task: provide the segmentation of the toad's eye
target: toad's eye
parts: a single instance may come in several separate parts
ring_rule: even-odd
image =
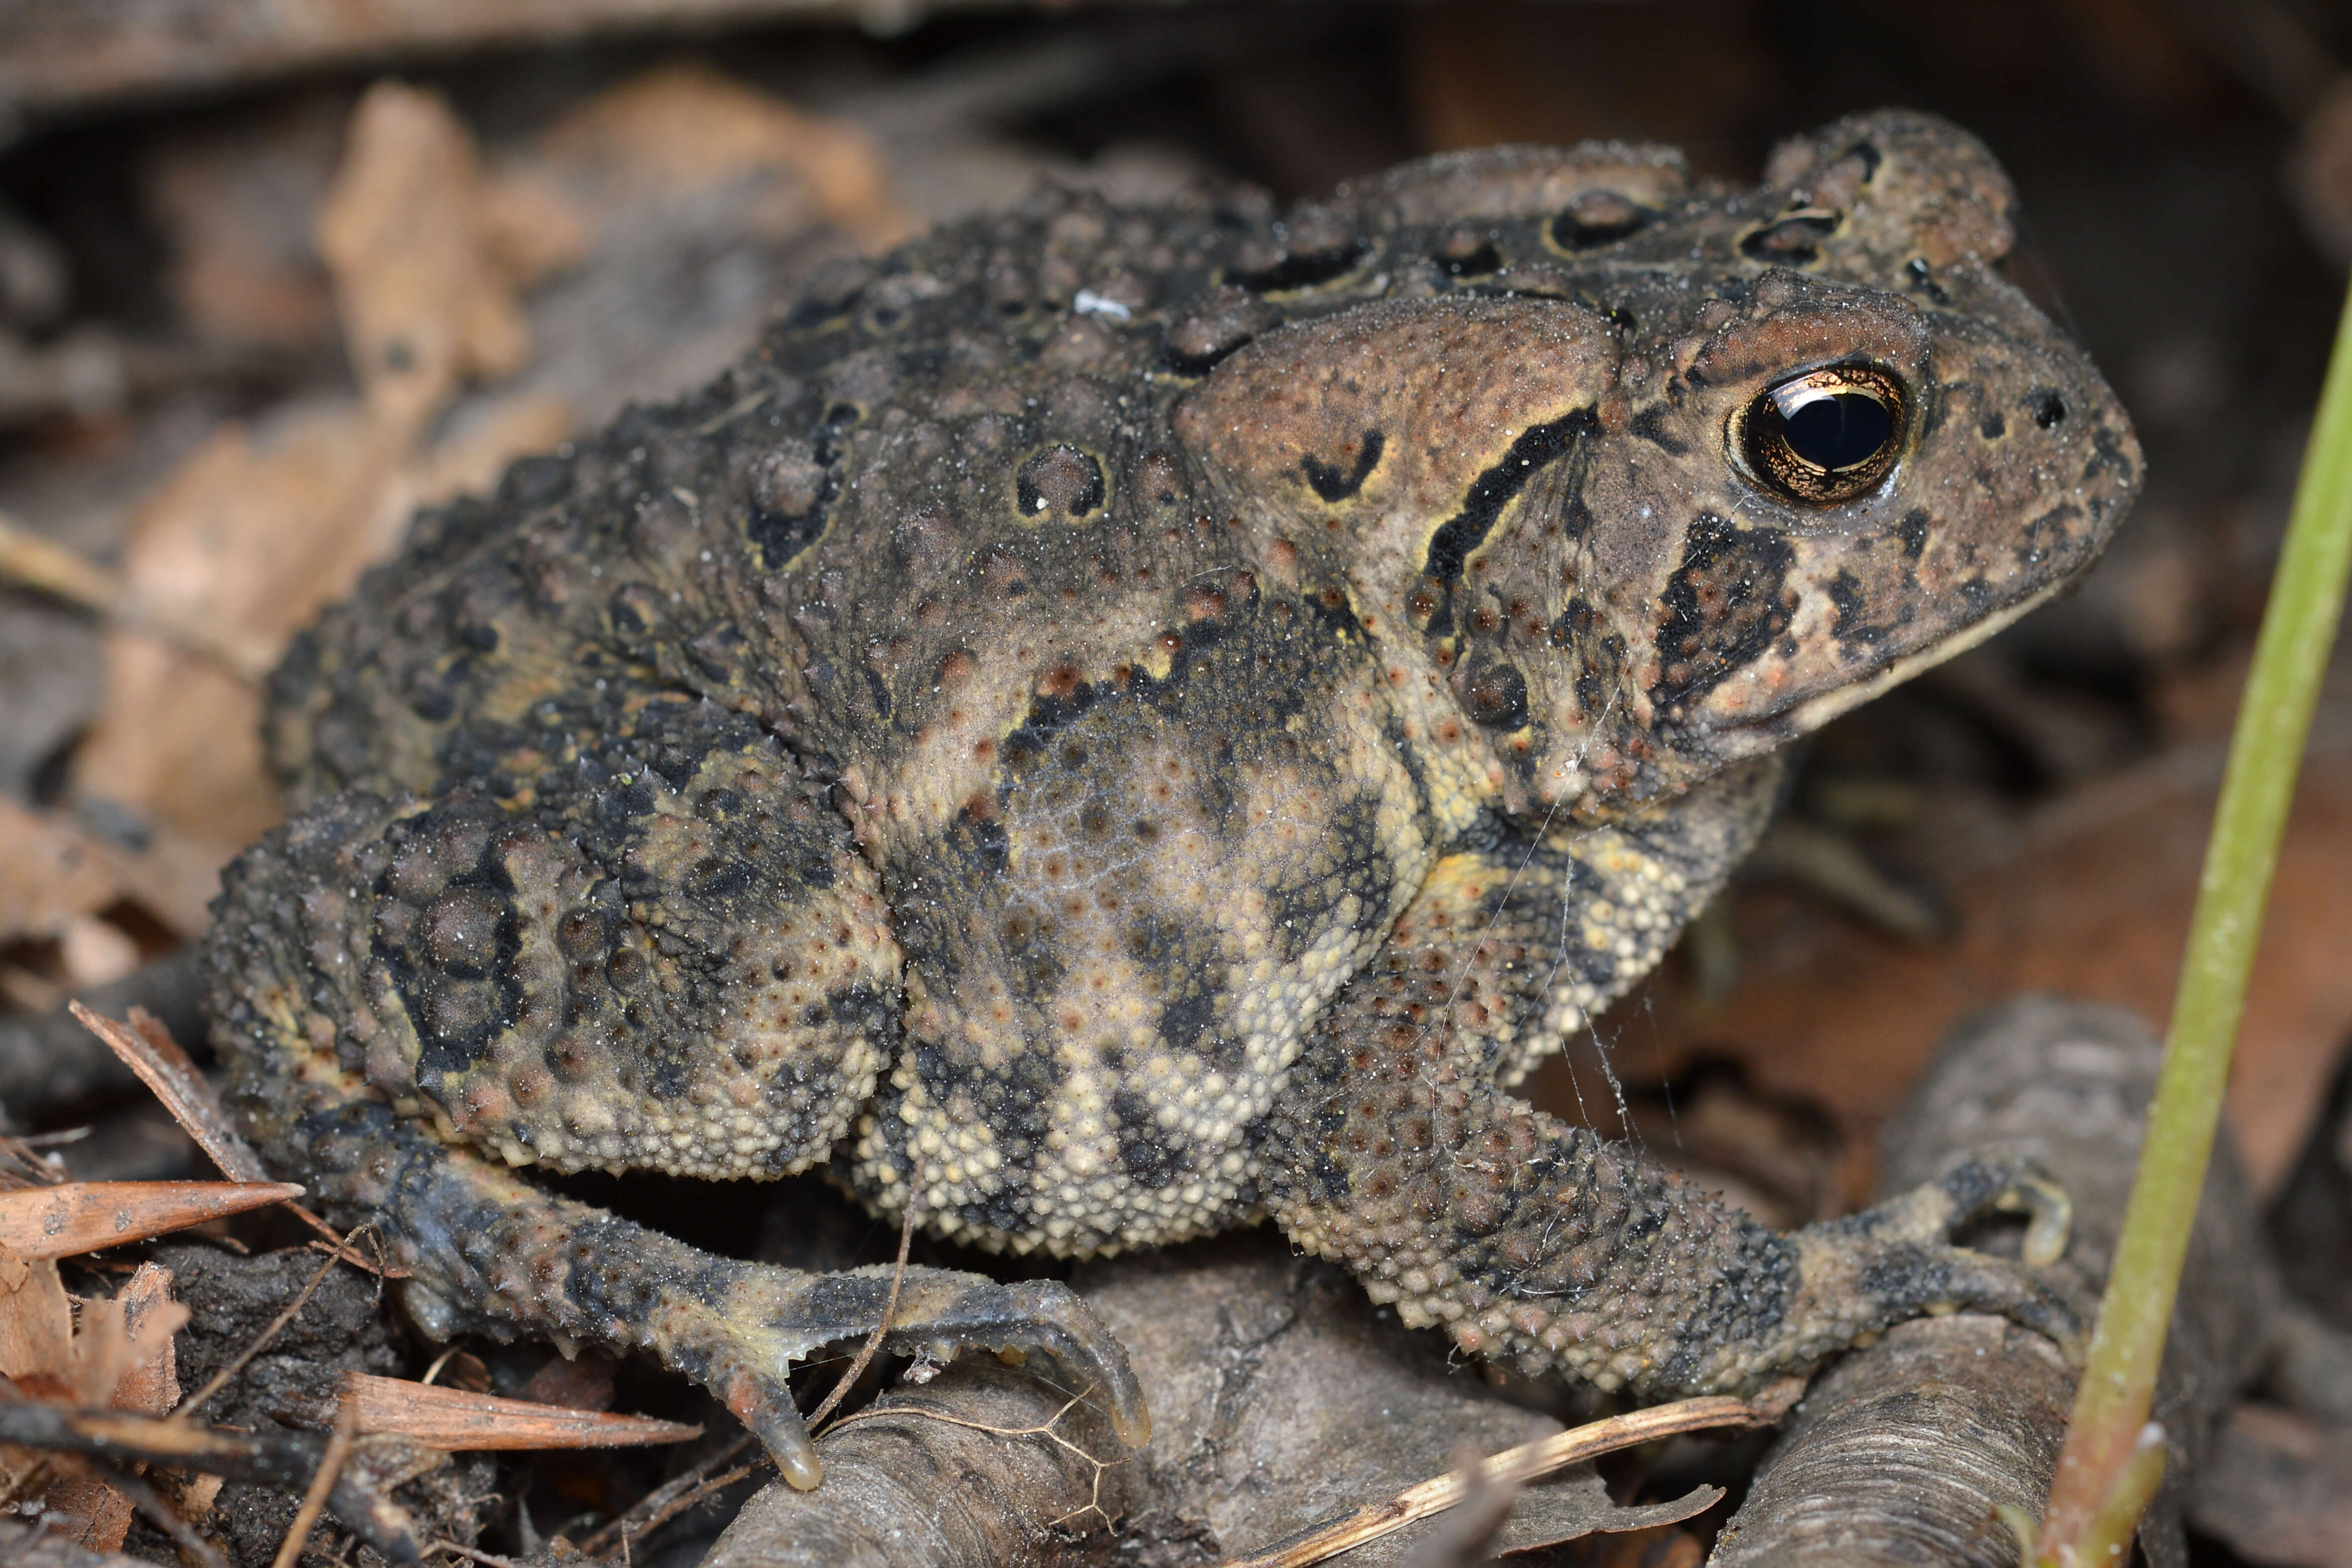
[[[1904,386],[1895,376],[1873,365],[1840,365],[1814,371],[1774,384],[1735,416],[1729,433],[1736,460],[1754,481],[1782,498],[1805,504],[1826,505],[1848,501],[1874,488],[1893,467],[1904,443],[1907,409]]]

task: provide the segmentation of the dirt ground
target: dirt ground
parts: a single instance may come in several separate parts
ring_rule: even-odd
[[[1777,1225],[1847,1211],[1874,1191],[1880,1135],[1943,1036],[1991,1001],[2050,990],[2166,1016],[2227,740],[2352,250],[2352,9],[2315,0],[2051,0],[1895,8],[1852,0],[1086,5],[483,4],[461,7],[271,7],[243,0],[132,0],[107,8],[29,3],[0,18],[0,1123],[81,1182],[213,1177],[212,1164],[94,1042],[27,1028],[72,995],[143,1001],[204,1057],[167,966],[204,926],[217,868],[280,814],[257,738],[261,679],[291,634],[391,548],[416,506],[493,484],[505,464],[716,374],[814,268],[1061,177],[1141,202],[1232,176],[1298,198],[1417,153],[1509,141],[1657,140],[1684,147],[1700,173],[1748,181],[1776,137],[1881,103],[1935,110],[1984,136],[2022,192],[2025,241],[2013,275],[2078,333],[2129,405],[2147,452],[2148,489],[2108,557],[2075,595],[1833,726],[1812,745],[1782,825],[1660,973],[1528,1086],[1538,1102],[1695,1168]],[[2352,658],[2338,653],[2297,800],[2240,1046],[2229,1123],[2303,1300],[2352,1330]],[[459,1458],[390,1485],[460,1548],[508,1558],[580,1542],[730,1436],[727,1417],[649,1368],[608,1364],[558,1399],[706,1424],[698,1447]],[[429,1345],[347,1267],[331,1294],[350,1366],[514,1394],[557,1365],[533,1346]],[[68,1295],[97,1299],[167,1249],[183,1294],[219,1259],[303,1244],[293,1221],[248,1215],[175,1244],[65,1261]],[[595,1187],[597,1196],[725,1251],[775,1257],[814,1244],[772,1232],[774,1204],[699,1204],[656,1181]],[[300,1406],[300,1318],[212,1417],[322,1429]],[[206,1502],[230,1562],[268,1563],[297,1493],[235,1484]],[[1717,1510],[1557,1559],[1696,1563],[1737,1496]],[[752,1480],[684,1511],[632,1560],[695,1563]],[[2345,1563],[2320,1530],[2308,1548],[2192,1533],[2195,1563]],[[810,1185],[827,1258],[887,1260],[895,1242]],[[221,1362],[202,1313],[177,1354],[184,1389]],[[133,1519],[112,1544],[168,1562],[165,1538]],[[307,1562],[352,1548],[331,1521]]]

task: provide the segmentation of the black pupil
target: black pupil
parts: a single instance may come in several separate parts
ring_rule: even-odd
[[[1803,461],[1823,470],[1835,471],[1867,462],[1881,452],[1892,434],[1892,414],[1881,400],[1860,392],[1843,391],[1811,397],[1793,409],[1783,409],[1784,437],[1790,451]]]

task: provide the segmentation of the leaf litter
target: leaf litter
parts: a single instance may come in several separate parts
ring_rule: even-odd
[[[543,132],[483,148],[447,105],[411,87],[310,89],[246,142],[198,134],[150,159],[151,186],[174,236],[173,295],[213,339],[249,353],[305,354],[339,340],[352,378],[217,420],[131,511],[121,562],[103,572],[48,562],[65,597],[104,618],[107,706],[70,761],[67,790],[37,806],[0,802],[0,991],[23,1006],[87,984],[201,928],[215,866],[278,810],[252,726],[252,682],[298,624],[391,543],[413,506],[491,483],[505,461],[606,418],[621,398],[699,381],[747,342],[759,310],[672,316],[626,308],[629,287],[722,208],[761,234],[782,275],[846,246],[886,244],[909,223],[873,143],[850,129],[691,65],[662,68],[584,96]],[[1651,1030],[1664,1064],[1709,1063],[1705,1097],[1682,1104],[1633,1104],[1653,1152],[1726,1169],[1760,1209],[1797,1221],[1850,1200],[1869,1183],[1868,1136],[1948,1017],[1972,1000],[2022,984],[2063,984],[2160,1010],[2188,883],[2179,848],[2202,830],[2202,789],[2179,761],[2200,740],[2201,668],[2180,653],[2220,613],[2190,598],[2215,589],[2175,529],[2102,581],[2127,582],[2157,668],[2166,744],[2137,776],[2101,759],[2106,731],[2055,706],[2031,745],[2072,752],[2046,809],[1983,835],[1985,795],[1930,801],[1906,831],[1863,830],[1872,860],[1927,872],[1958,916],[1947,944],[1920,946],[1935,921],[1857,921],[1841,909],[1935,910],[1870,884],[1748,880],[1727,914],[1742,978],[1709,997],[1669,976],[1643,1008],[1604,1024],[1604,1066]],[[2258,1176],[2275,1184],[2312,1135],[2319,1087],[2348,1031],[2340,817],[2352,789],[2330,773],[2305,791],[2232,1111]],[[1801,813],[1841,826],[1832,785],[1876,786],[1870,766],[1841,770],[1835,740]],[[226,1173],[226,1119],[185,1091],[174,1113]],[[1513,105],[1484,90],[1454,109],[1507,136]],[[373,1293],[378,1283],[336,1267],[320,1300],[346,1280]],[[1829,1144],[1792,1104],[1829,1110]],[[1460,95],[1441,60],[1424,90]],[[1698,1550],[1663,1526],[1660,1550]],[[310,1436],[333,1419],[314,1403]],[[2117,895],[2119,865],[2141,879]],[[182,1056],[181,1086],[203,1081]]]

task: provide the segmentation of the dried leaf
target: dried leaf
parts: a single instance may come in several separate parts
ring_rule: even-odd
[[[2147,1016],[2164,1017],[2171,1004],[2220,773],[2220,747],[2207,757],[2171,755],[2063,796],[2025,822],[2012,847],[1971,867],[1951,891],[1960,917],[1955,942],[1926,951],[1838,920],[1806,916],[1769,891],[1741,900],[1742,982],[1706,1016],[1688,1016],[1670,987],[1651,994],[1669,1041],[1739,1058],[1760,1089],[1818,1100],[1853,1125],[1883,1122],[1953,1024],[1993,996],[2044,990],[2115,1003]],[[2344,897],[2345,868],[2352,865],[2352,763],[2323,740],[2305,764],[2280,859],[2229,1089],[2231,1126],[2259,1189],[2272,1190],[2307,1136],[2340,1046],[2352,1026],[2352,901]]]
[[[740,84],[706,65],[682,65],[655,69],[624,82],[564,118],[541,142],[545,155],[594,169],[625,185],[688,191],[752,182],[752,227],[764,233],[788,233],[806,226],[809,207],[871,248],[883,248],[910,236],[920,226],[894,195],[886,162],[870,138],[854,126],[812,115]],[[758,189],[762,177],[783,180],[772,192]]]
[[[86,1301],[75,1338],[67,1379],[75,1404],[161,1415],[170,1410],[179,1397],[173,1336],[188,1320],[188,1308],[170,1299],[172,1276],[169,1270],[152,1263],[142,1264],[121,1294],[111,1299]]]
[[[482,473],[559,429],[544,405],[491,423],[481,447],[440,456],[417,476],[407,473],[427,424],[467,377],[508,374],[527,358],[530,341],[492,221],[471,136],[437,99],[389,83],[371,90],[354,113],[343,159],[316,224],[364,398],[279,411],[264,437],[234,426],[218,432],[139,509],[124,549],[121,597],[126,622],[199,628],[235,658],[197,659],[162,637],[120,628],[107,639],[105,695],[99,719],[75,756],[79,788],[137,808],[216,865],[277,821],[281,809],[260,752],[260,698],[249,677],[273,661],[287,638],[394,545],[415,503]],[[166,912],[192,931],[185,898]]]
[[[2288,1568],[2352,1568],[2352,1429],[2318,1422],[2283,1409],[2244,1404],[2230,1414],[2216,1433],[2204,1468],[2190,1480],[2189,1517],[2199,1530],[2223,1542],[2246,1561]]]
[[[346,1373],[343,1396],[357,1405],[362,1432],[401,1436],[432,1447],[453,1451],[594,1447],[673,1443],[700,1436],[702,1428],[648,1417],[577,1410],[362,1373]]]
[[[142,1464],[199,1471],[246,1483],[296,1490],[307,1488],[324,1455],[325,1441],[314,1434],[285,1431],[242,1433],[215,1429],[177,1417],[156,1417],[115,1411],[80,1411],[26,1401],[0,1404],[0,1442],[56,1456],[83,1454],[125,1471]],[[356,1461],[330,1489],[328,1506],[354,1533],[394,1562],[413,1563],[422,1561],[408,1518]],[[404,1453],[394,1457],[402,1471],[412,1468],[403,1445]]]
[[[73,1543],[40,1520],[26,1524],[0,1519],[0,1559],[17,1568],[150,1568],[144,1562],[117,1553],[97,1553]]]
[[[0,1375],[21,1384],[39,1376],[55,1380],[60,1391],[71,1359],[72,1311],[54,1259],[27,1258],[0,1243]]]
[[[170,1300],[171,1273],[158,1265],[145,1264],[116,1299],[85,1302],[65,1380],[75,1403],[160,1415],[169,1411],[179,1394],[173,1335],[190,1316],[185,1306]],[[131,1500],[95,1473],[67,1474],[49,1488],[43,1500],[47,1510],[84,1521],[79,1542],[95,1550],[113,1552],[122,1545],[134,1510]]]
[[[518,287],[526,287],[583,258],[592,250],[588,219],[578,205],[546,181],[530,174],[508,174],[484,185],[477,208],[483,242],[509,277]]]
[[[304,1191],[296,1184],[267,1183],[121,1182],[80,1183],[0,1193],[0,1245],[24,1259],[54,1259],[140,1240],[298,1196]]]
[[[172,624],[205,623],[265,642],[271,651],[328,601],[348,591],[361,570],[390,543],[366,532],[377,496],[407,454],[414,433],[382,423],[358,406],[340,405],[306,408],[280,417],[266,442],[236,426],[218,431],[142,504],[131,522],[122,567],[131,598]],[[150,634],[118,628],[106,639],[104,695],[99,719],[75,756],[80,791],[134,806],[226,858],[276,821],[281,810],[262,760],[260,696],[251,684]]]
[[[396,427],[413,433],[464,379],[501,377],[520,367],[530,353],[530,337],[509,273],[499,264],[479,206],[482,183],[478,153],[471,136],[438,97],[388,81],[370,89],[354,113],[344,161],[316,223],[317,246],[334,275],[348,348],[372,407]]]
[[[234,116],[180,122],[142,156],[142,201],[167,239],[164,280],[178,311],[195,333],[214,341],[260,344],[298,353],[313,353],[331,343],[336,328],[330,281],[310,241],[313,207],[334,171],[348,117],[342,95],[329,91],[297,96]]]
[[[57,816],[27,810],[0,797],[0,941],[57,936],[73,918],[91,913],[120,898],[129,884],[122,860],[112,850]]]

